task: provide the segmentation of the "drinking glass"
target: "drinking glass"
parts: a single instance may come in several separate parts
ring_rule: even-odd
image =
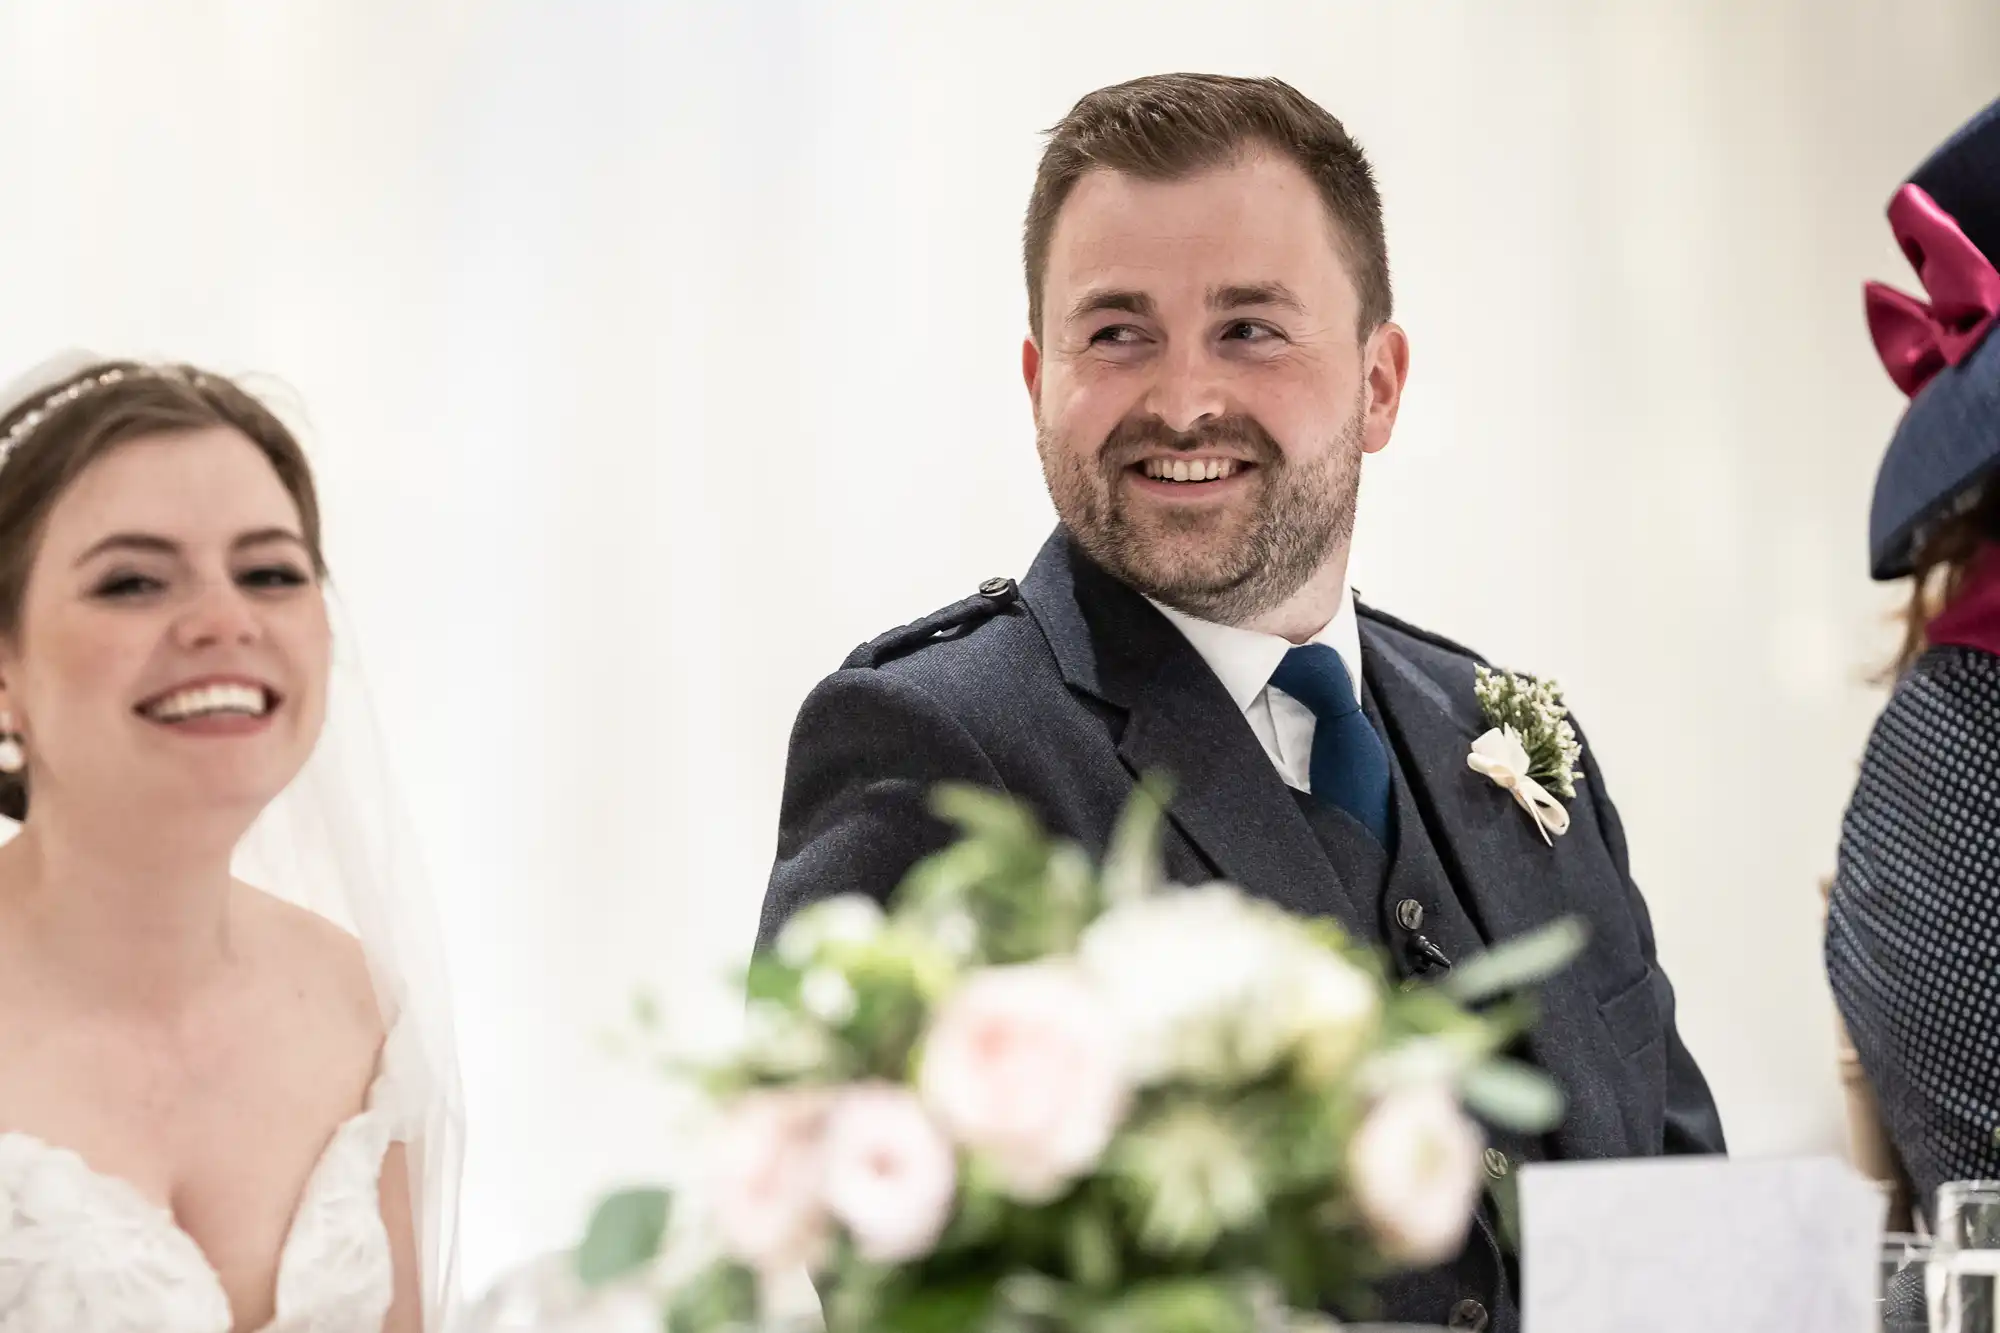
[[[1931,1256],[1931,1243],[1927,1238],[1907,1233],[1890,1233],[1884,1237],[1880,1250],[1875,1299],[1878,1326],[1882,1333],[1928,1333],[1928,1318],[1925,1297],[1926,1265]]]
[[[1926,1265],[1926,1289],[1930,1333],[2000,1333],[2000,1181],[1966,1181],[1947,1183],[1937,1190],[1932,1254]]]

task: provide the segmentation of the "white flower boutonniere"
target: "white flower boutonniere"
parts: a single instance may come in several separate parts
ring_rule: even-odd
[[[1476,668],[1475,693],[1491,729],[1474,741],[1467,765],[1509,792],[1534,821],[1546,844],[1568,831],[1569,813],[1557,798],[1572,799],[1581,773],[1574,769],[1582,748],[1567,717],[1560,686],[1552,680],[1539,681],[1482,666]]]

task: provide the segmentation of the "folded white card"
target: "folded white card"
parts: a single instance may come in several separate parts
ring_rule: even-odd
[[[1703,1157],[1533,1165],[1520,1176],[1524,1333],[1874,1333],[1876,1264],[1885,1215],[1882,1192],[1845,1163],[1832,1159],[1741,1160]]]

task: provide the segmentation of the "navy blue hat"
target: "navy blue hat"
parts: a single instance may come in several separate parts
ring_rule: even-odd
[[[1880,465],[1871,506],[1869,541],[1872,576],[1887,581],[1910,575],[1915,554],[1938,523],[1978,501],[1983,483],[2000,469],[2000,318],[2000,102],[1993,103],[1964,126],[1923,164],[1890,202],[1889,217],[1906,256],[1918,272],[1930,299],[1923,302],[1875,282],[1866,287],[1870,330],[1890,375],[1912,398]]]

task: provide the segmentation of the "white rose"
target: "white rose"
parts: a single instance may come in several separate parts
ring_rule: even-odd
[[[730,1257],[766,1273],[794,1267],[815,1267],[825,1259],[831,1229],[823,1203],[824,1131],[830,1098],[819,1090],[752,1091],[727,1107],[710,1158],[711,1203],[720,1242]]]
[[[1022,1202],[1035,1203],[1054,1198],[1072,1181],[1093,1169],[1124,1115],[1130,1096],[1120,1052],[1120,1027],[1094,987],[1070,964],[1049,962],[993,968],[973,973],[942,1005],[925,1044],[920,1082],[922,1095],[951,1134],[993,1166],[1005,1191]]]
[[[826,1199],[829,1210],[850,1232],[862,1257],[873,1263],[896,1264],[918,1259],[931,1252],[949,1219],[956,1190],[956,1160],[953,1148],[914,1094],[896,1085],[880,1084],[852,1088],[840,1096],[829,1119],[826,1134]]]
[[[1115,908],[1090,926],[1080,943],[1079,958],[1090,976],[1103,990],[1129,1036],[1127,1055],[1134,1077],[1144,1085],[1181,1075],[1227,1081],[1260,1074],[1280,1056],[1291,1035],[1288,1016],[1266,994],[1290,943],[1283,922],[1224,883],[1160,894]]]
[[[1366,1051],[1377,1030],[1382,1002],[1375,979],[1346,959],[1302,937],[1277,977],[1273,1004],[1286,1018],[1306,1077],[1321,1085],[1329,1084],[1345,1075]]]
[[[832,1043],[825,1029],[798,1012],[774,1001],[761,1000],[750,1002],[744,1021],[744,1036],[741,1048],[743,1061],[768,1074],[793,1075],[806,1073],[822,1065],[832,1053]]]
[[[1481,1189],[1482,1137],[1444,1084],[1408,1087],[1387,1094],[1370,1109],[1349,1147],[1348,1166],[1356,1203],[1386,1258],[1414,1267],[1426,1267],[1450,1260],[1462,1248]]]
[[[801,979],[800,1002],[807,1012],[830,1026],[841,1027],[854,1017],[859,1000],[845,975],[831,967],[815,967]]]
[[[805,967],[830,943],[864,944],[875,938],[884,926],[884,912],[874,899],[858,894],[843,894],[812,904],[790,918],[777,937],[776,952],[781,960],[791,967]]]
[[[931,938],[938,948],[955,961],[962,962],[971,957],[980,944],[979,927],[971,914],[963,910],[952,910],[935,922],[931,931]]]

